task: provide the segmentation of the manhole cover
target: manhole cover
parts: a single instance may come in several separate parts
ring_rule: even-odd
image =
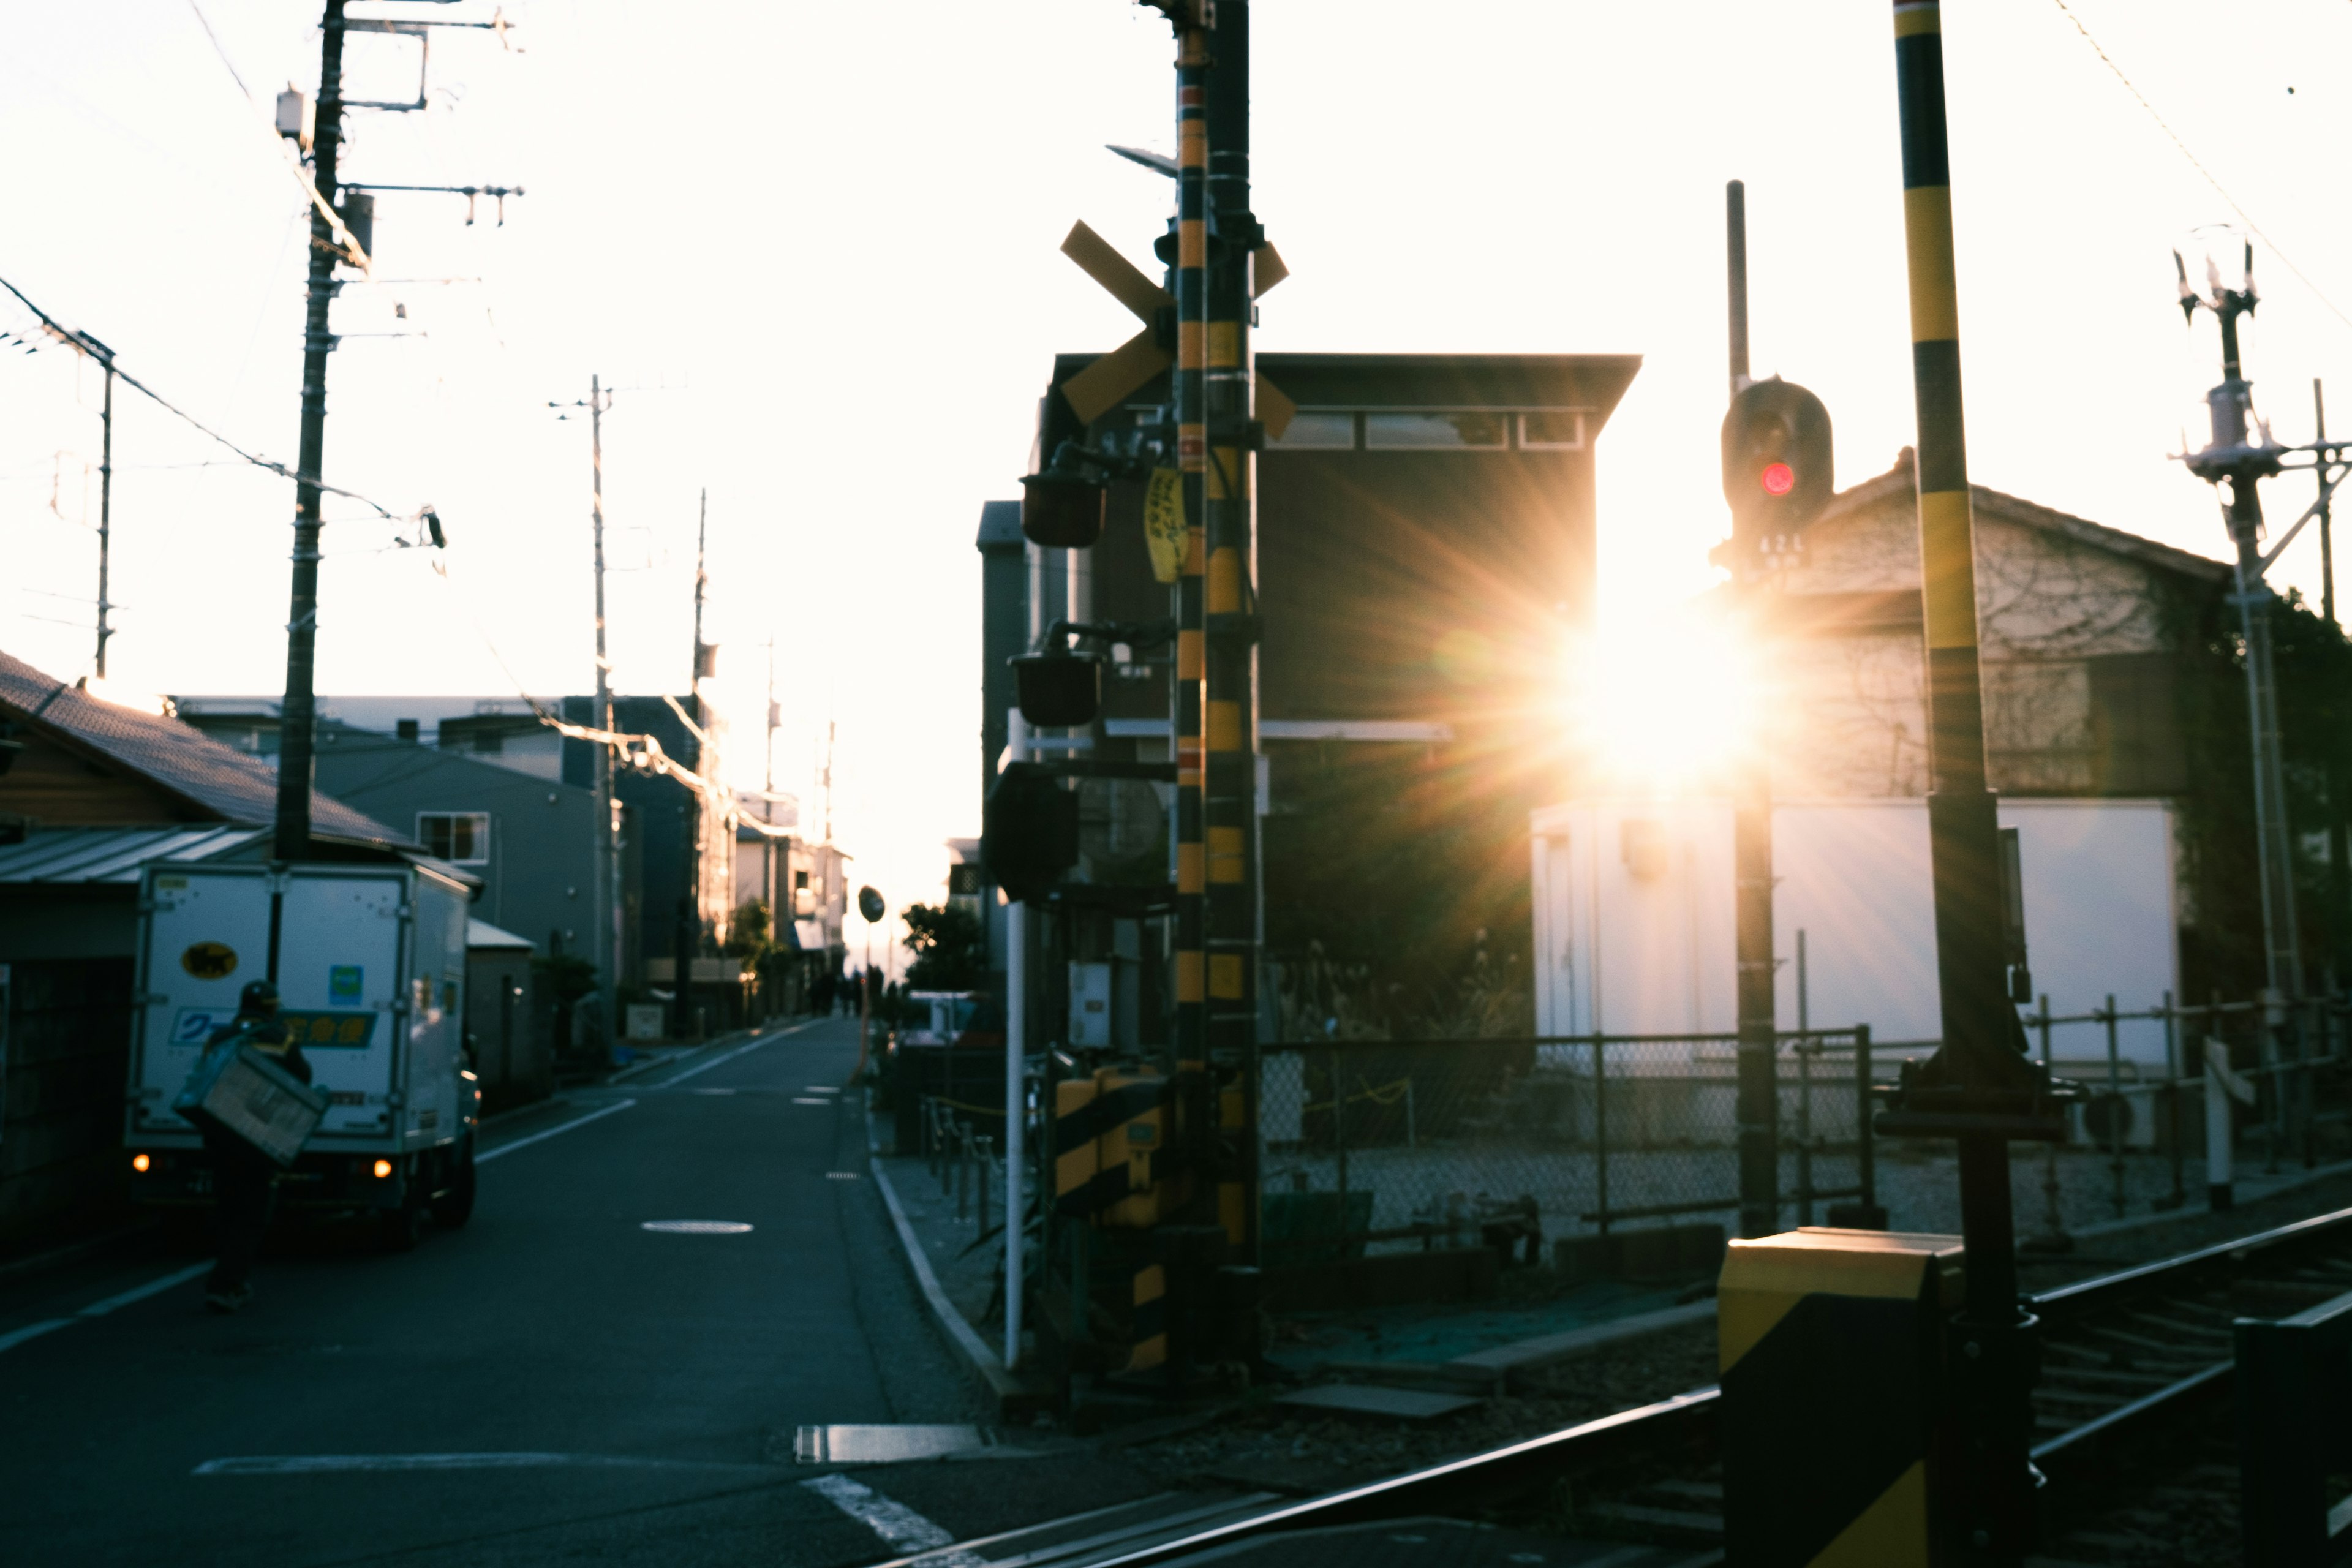
[[[749,1223],[733,1221],[672,1219],[642,1221],[641,1228],[656,1232],[696,1235],[732,1235],[751,1232],[754,1227]]]

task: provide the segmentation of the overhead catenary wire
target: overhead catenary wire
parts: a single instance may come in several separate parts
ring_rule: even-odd
[[[2053,1],[2098,57],[2184,157],[2247,227],[2297,279],[2302,282],[2330,313],[2348,327],[2352,321],[2285,253],[2203,163],[2098,42],[2065,0]]]

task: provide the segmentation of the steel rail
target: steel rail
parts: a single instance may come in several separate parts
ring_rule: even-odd
[[[1574,1470],[1621,1462],[1647,1450],[1704,1445],[1711,1436],[1720,1404],[1720,1387],[1711,1385],[1512,1445],[1265,1510],[1094,1562],[1090,1568],[1147,1568],[1264,1535],[1421,1515],[1458,1513],[1531,1492]],[[2045,1323],[2071,1324],[2084,1316],[2153,1289],[2232,1267],[2256,1254],[2352,1230],[2352,1208],[2345,1208],[2055,1289],[2025,1299]],[[2046,1439],[2031,1450],[2036,1465],[2059,1473],[2084,1463],[2113,1440],[2229,1389],[2233,1366],[2221,1360]]]

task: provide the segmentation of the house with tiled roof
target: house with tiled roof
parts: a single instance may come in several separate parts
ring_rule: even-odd
[[[118,1163],[130,1027],[138,888],[142,866],[157,860],[267,860],[271,850],[278,774],[268,761],[241,752],[170,717],[101,700],[80,687],[0,652],[0,1248],[89,1220],[121,1204],[124,1173]],[[312,857],[330,860],[423,858],[408,835],[314,791]]]
[[[2185,707],[2214,608],[2231,579],[2231,565],[1979,486],[1972,487],[1976,575],[1989,782],[2004,795],[2175,797],[2193,787]],[[1801,552],[1773,579],[1775,794],[1838,799],[1920,796],[1928,790],[1919,550],[1911,450],[1906,447],[1888,470],[1837,494],[1803,531]]]

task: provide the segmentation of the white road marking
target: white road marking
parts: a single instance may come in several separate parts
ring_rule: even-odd
[[[655,1088],[673,1088],[689,1079],[742,1055],[789,1036],[814,1026],[824,1019],[811,1021],[761,1036],[747,1043],[686,1069]]]
[[[505,1452],[226,1457],[206,1461],[194,1468],[191,1475],[298,1475],[344,1472],[380,1472],[560,1468],[619,1468],[769,1469],[772,1467],[580,1454],[520,1451]]]
[[[836,1181],[854,1181],[859,1179],[859,1173],[853,1172],[827,1172],[825,1179]]]
[[[687,1092],[703,1096],[734,1096],[738,1091],[734,1087],[704,1087],[692,1089]]]
[[[950,1544],[954,1538],[936,1522],[844,1474],[833,1474],[801,1483],[806,1488],[824,1497],[843,1512],[866,1525],[888,1546],[906,1552],[927,1552]],[[938,1568],[961,1568],[982,1562],[975,1554],[959,1552],[925,1559]]]
[[[733,1235],[749,1233],[754,1228],[752,1225],[743,1222],[715,1220],[651,1220],[641,1223],[641,1229],[653,1232],[695,1235]]]
[[[841,1092],[837,1086],[829,1086],[813,1085],[806,1086],[803,1092],[814,1095],[835,1095]]]
[[[798,1096],[793,1098],[792,1103],[803,1106],[830,1106],[836,1103],[833,1100],[814,1097]]]
[[[568,1131],[634,1106],[637,1102],[633,1099],[624,1099],[583,1117],[550,1129],[519,1139],[477,1155],[477,1163],[487,1163],[520,1149]]]
[[[214,1264],[209,1260],[193,1265],[86,1306],[72,1316],[37,1321],[0,1334],[0,1352],[80,1321],[101,1316],[179,1286],[209,1272]]]

